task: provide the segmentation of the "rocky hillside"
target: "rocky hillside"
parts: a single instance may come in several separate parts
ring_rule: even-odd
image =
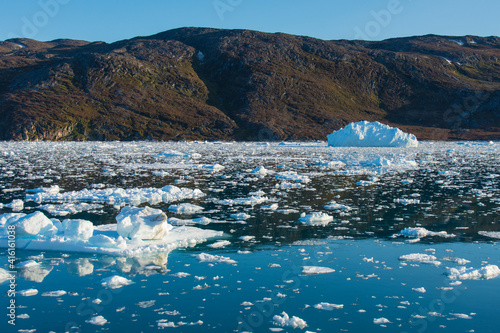
[[[416,134],[421,139],[500,139],[500,37],[460,37],[428,36],[393,39],[377,42],[355,41],[325,41],[307,37],[240,30],[223,30],[199,28],[182,28],[147,37],[139,37],[110,44],[70,40],[43,42],[26,39],[13,39],[0,43],[0,140],[134,140],[141,139],[164,140],[296,140],[325,139],[327,134],[353,121],[377,120]]]

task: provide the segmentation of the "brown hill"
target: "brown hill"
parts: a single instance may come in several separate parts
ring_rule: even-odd
[[[393,39],[377,42],[355,41],[325,41],[307,37],[242,30],[223,30],[200,28],[182,28],[147,37],[139,37],[110,44],[68,40],[41,42],[25,39],[14,39],[0,43],[0,140],[118,140],[152,139],[156,140],[227,139],[248,140],[296,140],[325,139],[327,134],[353,121],[365,120],[380,121],[416,134],[421,139],[500,139],[500,38],[468,36],[462,37],[427,36]]]

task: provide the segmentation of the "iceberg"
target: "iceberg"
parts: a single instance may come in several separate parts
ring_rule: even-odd
[[[70,239],[77,240],[87,240],[93,236],[93,223],[87,220],[75,219],[65,219],[62,223],[62,228],[64,232],[64,236]]]
[[[334,132],[327,136],[328,142],[328,146],[335,147],[416,147],[419,145],[415,135],[406,133],[397,128],[394,128],[387,125],[376,122],[361,121],[356,123],[351,123],[344,128]]]

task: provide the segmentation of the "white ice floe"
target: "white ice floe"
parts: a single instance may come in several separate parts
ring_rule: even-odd
[[[352,208],[346,205],[337,203],[334,199],[332,202],[331,200],[328,204],[324,205],[324,208],[329,210],[342,211],[348,211],[352,210]]]
[[[416,288],[412,288],[412,292],[413,291],[420,293],[426,293],[426,289],[423,287],[420,287]]]
[[[232,199],[227,199],[219,200],[215,202],[216,204],[232,206],[235,205],[247,205],[252,206],[260,204],[265,202],[269,200],[269,198],[268,197],[256,196],[249,196],[251,197]]]
[[[275,179],[289,181],[293,181],[302,183],[306,183],[310,182],[310,178],[308,176],[299,174],[297,172],[293,171],[288,171],[284,172],[280,172],[276,174]]]
[[[397,199],[393,199],[394,204],[395,203],[399,203],[405,205],[415,204],[419,204],[420,202],[420,200],[418,199],[400,198],[395,198]]]
[[[387,318],[382,317],[380,318],[374,318],[373,323],[376,324],[380,325],[384,324],[391,323]]]
[[[120,288],[127,285],[133,284],[133,281],[117,275],[101,279],[101,285],[108,288],[115,289]]]
[[[426,229],[422,227],[409,227],[402,230],[398,233],[393,236],[400,236],[411,237],[420,238],[428,236],[434,237],[436,236],[440,237],[449,238],[455,237],[457,236],[453,234],[449,234],[445,231],[437,232],[433,232]]]
[[[403,255],[399,257],[399,260],[403,261],[407,261],[426,262],[433,262],[437,260],[437,258],[435,256],[426,254],[417,253],[413,253],[411,254]]]
[[[67,291],[63,290],[57,290],[55,291],[43,292],[41,296],[48,297],[59,297],[63,296],[67,294]]]
[[[15,199],[11,202],[9,203],[4,205],[4,206],[9,208],[13,210],[11,211],[17,212],[22,211],[24,208],[24,201],[20,199]]]
[[[315,305],[314,304],[314,308],[324,310],[331,311],[335,309],[340,309],[344,307],[344,305],[342,304],[335,304],[323,302],[320,303]]]
[[[471,267],[467,268],[463,267],[450,268],[447,274],[450,279],[454,279],[463,280],[472,279],[476,280],[481,279],[491,279],[496,277],[500,275],[500,268],[496,265],[488,265],[477,269]]]
[[[498,239],[500,239],[500,232],[490,231],[479,231],[478,234],[482,236]]]
[[[106,324],[108,321],[101,315],[97,315],[99,316],[95,316],[85,321],[85,322],[93,325],[102,326]]]
[[[335,272],[335,270],[331,268],[327,267],[315,266],[302,266],[302,274],[305,275],[323,274]]]
[[[83,203],[74,203],[52,204],[48,204],[39,206],[36,208],[46,212],[53,216],[65,216],[79,213],[98,209],[102,209],[104,206],[100,204],[92,204],[81,202]]]
[[[255,236],[247,235],[245,236],[240,236],[239,239],[245,242],[249,242],[255,240]]]
[[[314,213],[306,215],[305,213],[302,213],[301,216],[298,221],[304,224],[313,225],[326,225],[333,221],[333,217],[325,213],[319,212],[314,212]]]
[[[328,145],[334,147],[418,147],[418,142],[415,135],[406,133],[397,128],[394,128],[387,125],[376,122],[361,121],[356,123],[351,123],[341,130],[335,131],[331,134],[327,136],[328,140]]]
[[[28,260],[16,264],[15,266],[16,268],[20,268],[22,269],[37,266],[41,264],[39,263],[34,260]]]
[[[0,248],[8,248],[8,238],[5,230],[11,225],[16,225],[16,248],[30,250],[78,252],[108,254],[122,256],[140,256],[160,252],[168,252],[179,247],[188,247],[204,242],[209,238],[222,236],[223,232],[201,229],[193,227],[173,227],[166,222],[164,213],[158,210],[147,207],[143,208],[124,207],[117,218],[120,223],[97,226],[93,226],[93,236],[87,239],[90,234],[88,223],[66,223],[66,228],[57,220],[50,220],[43,213],[39,212],[27,215],[22,213],[12,213],[0,215],[0,237]]]
[[[31,288],[31,289],[22,290],[18,291],[17,292],[16,294],[27,297],[29,296],[33,296],[38,294],[38,290],[36,289]]]
[[[161,188],[135,188],[127,189],[117,188],[95,189],[85,189],[78,191],[73,191],[61,193],[51,193],[43,192],[27,195],[25,200],[30,200],[41,203],[44,202],[68,202],[72,203],[80,201],[87,202],[96,202],[114,204],[124,204],[139,205],[143,203],[157,204],[162,202],[169,203],[189,199],[194,199],[202,197],[206,195],[198,189],[180,188],[172,185],[168,185]]]
[[[273,321],[275,325],[282,326],[288,326],[293,328],[297,328],[303,329],[307,327],[307,323],[302,319],[298,317],[294,316],[290,318],[288,314],[286,312],[282,312],[281,315],[276,315],[273,317]]]
[[[221,240],[207,246],[211,248],[218,249],[223,248],[231,244],[231,242],[226,240]]]
[[[200,206],[188,203],[181,203],[183,204],[171,205],[168,209],[169,211],[178,214],[185,214],[189,215],[193,214],[198,213],[204,210],[204,208]]]
[[[451,313],[449,314],[457,318],[462,319],[472,319],[472,316],[468,315],[469,314],[455,313]]]
[[[236,261],[228,257],[220,256],[216,255],[212,255],[205,253],[201,253],[195,256],[201,262],[214,262],[219,263],[234,264],[237,262]]]
[[[175,150],[169,150],[152,156],[154,157],[162,159],[192,159],[190,158],[197,159],[201,157],[201,155],[197,153],[192,154],[180,152]]]
[[[239,213],[235,214],[231,214],[230,217],[234,219],[241,220],[245,220],[250,218],[251,216],[251,215],[244,213]]]
[[[263,177],[273,172],[269,170],[262,166],[260,166],[251,171],[252,174],[257,175]]]

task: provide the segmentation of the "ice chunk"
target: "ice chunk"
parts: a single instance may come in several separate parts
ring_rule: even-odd
[[[231,242],[226,240],[221,240],[207,246],[216,249],[223,248],[231,244]]]
[[[201,262],[212,262],[223,263],[232,264],[236,263],[236,261],[231,259],[228,257],[220,256],[216,255],[212,255],[205,253],[201,253],[196,256],[196,258]]]
[[[437,236],[447,238],[451,238],[456,236],[453,234],[449,234],[445,231],[437,232],[433,232],[421,227],[409,227],[402,230],[397,234],[394,236],[402,236],[420,238],[428,236]]]
[[[48,218],[41,212],[34,212],[34,213],[26,215],[20,218],[15,221],[16,229],[16,235],[20,237],[27,237],[31,236],[42,235],[51,236],[57,233],[58,229],[54,225],[52,221]]]
[[[22,211],[24,208],[24,201],[20,199],[14,199],[11,203],[7,204],[4,206],[12,209],[12,211],[17,212]]]
[[[269,174],[270,172],[269,170],[262,166],[260,166],[255,169],[251,171],[251,173],[259,176],[263,177]]]
[[[231,214],[230,217],[234,219],[243,220],[249,219],[251,216],[251,215],[244,213],[238,213],[236,214]]]
[[[288,326],[293,328],[297,328],[297,327],[301,329],[305,328],[307,326],[306,322],[302,319],[298,317],[294,316],[290,318],[288,314],[286,312],[282,312],[281,315],[276,315],[273,317],[273,321],[275,325],[282,326]]]
[[[424,287],[421,287],[417,288],[412,288],[412,292],[413,291],[420,293],[426,293],[426,289]]]
[[[172,229],[171,225],[167,223],[167,215],[160,210],[148,207],[142,208],[138,208],[127,206],[122,209],[116,218],[117,222],[117,231],[120,236],[124,238],[133,239],[151,240],[152,239],[162,239],[167,235],[168,231]]]
[[[356,123],[351,123],[341,130],[335,131],[331,134],[327,136],[329,146],[336,147],[416,147],[419,145],[415,135],[406,133],[397,128],[394,128],[387,125],[376,122],[361,121]]]
[[[399,260],[404,261],[408,261],[427,262],[431,262],[436,260],[437,259],[436,257],[432,255],[416,253],[413,253],[411,254],[399,256]]]
[[[461,280],[472,279],[491,279],[496,277],[500,274],[500,270],[498,266],[494,265],[488,265],[478,269],[462,267],[452,268],[448,269],[448,277],[451,279],[457,279]]]
[[[167,209],[171,212],[178,214],[194,214],[202,211],[204,208],[200,206],[188,203],[183,203],[181,204],[176,205],[172,205]]]
[[[129,285],[133,283],[132,281],[123,277],[116,275],[110,277],[102,279],[101,281],[101,285],[105,287],[110,287],[108,288],[115,289],[120,288],[124,286]]]
[[[33,296],[38,294],[38,290],[36,289],[25,289],[27,290],[22,290],[17,292],[19,295],[28,297],[29,296]]]
[[[304,275],[323,274],[335,272],[335,270],[331,268],[327,267],[315,266],[302,266],[302,274]]]
[[[304,213],[302,213],[300,219],[299,217],[299,222],[310,225],[326,225],[333,221],[333,217],[325,213],[320,212],[316,212],[311,214],[307,215]]]
[[[334,309],[340,309],[344,307],[344,305],[342,304],[334,304],[323,302],[320,303],[315,305],[314,304],[314,308],[324,310],[331,311]]]
[[[58,290],[54,291],[51,291],[43,293],[42,294],[41,296],[48,297],[60,297],[65,295],[68,293],[64,290]]]
[[[379,318],[374,318],[373,323],[376,324],[380,324],[378,325],[390,323],[390,321],[386,318],[383,317]]]
[[[94,227],[92,222],[87,220],[77,219],[65,219],[62,223],[62,227],[65,237],[71,240],[87,240],[93,236]]]
[[[297,172],[293,171],[287,171],[285,172],[279,172],[275,177],[275,179],[282,180],[293,181],[302,183],[306,183],[310,182],[310,178],[308,176],[304,175],[297,174]]]
[[[85,322],[93,325],[102,326],[106,324],[107,322],[107,321],[102,315],[98,315],[98,316],[93,317],[85,321]]]

